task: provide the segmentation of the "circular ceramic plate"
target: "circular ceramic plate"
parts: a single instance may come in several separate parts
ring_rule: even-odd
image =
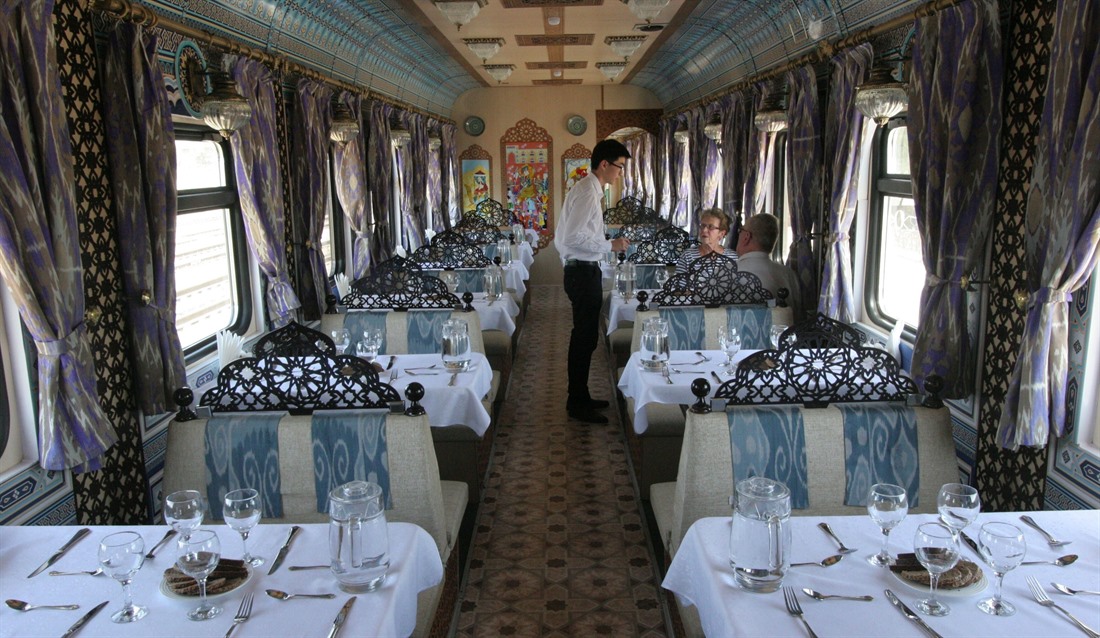
[[[199,595],[184,595],[173,592],[169,587],[166,580],[162,578],[160,585],[160,592],[166,597],[171,599],[187,601],[195,601],[199,599]],[[217,600],[226,596],[238,590],[250,581],[254,573],[252,568],[248,566],[248,577],[241,581],[236,587],[214,594],[208,594],[207,600]]]
[[[477,116],[470,116],[465,119],[463,126],[466,133],[473,136],[479,136],[484,132],[485,124],[481,118]]]
[[[983,571],[980,579],[976,582],[967,586],[955,589],[949,589],[941,588],[937,589],[937,596],[950,597],[968,597],[976,595],[980,593],[986,589],[988,582]],[[930,589],[928,586],[913,582],[899,576],[899,575],[891,571],[891,575],[897,580],[911,589],[926,595],[930,594]]]
[[[587,128],[587,122],[581,115],[573,115],[567,121],[567,130],[574,135],[578,136],[583,134]]]

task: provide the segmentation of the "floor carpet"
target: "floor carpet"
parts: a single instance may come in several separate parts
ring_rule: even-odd
[[[501,410],[489,474],[472,541],[457,625],[458,636],[566,637],[611,635],[653,638],[669,635],[646,532],[646,524],[631,478],[624,439],[616,410],[606,351],[601,341],[594,358],[590,386],[594,398],[610,400],[609,425],[589,425],[570,420],[565,412],[567,344],[572,325],[570,304],[561,286],[536,286],[520,340],[507,396]]]

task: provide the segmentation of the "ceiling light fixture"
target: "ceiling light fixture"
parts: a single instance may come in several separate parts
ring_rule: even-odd
[[[239,92],[236,82],[232,80],[228,73],[219,70],[210,73],[213,90],[203,100],[202,115],[205,122],[208,126],[220,132],[223,137],[228,139],[232,133],[247,124],[251,117],[252,110],[248,102]]]
[[[713,120],[704,126],[704,134],[707,138],[720,144],[722,135],[722,123],[718,120]]]
[[[487,0],[433,0],[434,4],[444,15],[448,21],[456,25],[459,31],[462,26],[470,22],[473,18],[477,16],[481,8],[487,5]]]
[[[650,22],[659,15],[664,8],[669,4],[669,0],[624,0],[631,11],[638,18],[647,22]]]
[[[498,84],[503,83],[512,73],[514,69],[514,65],[510,64],[498,64],[496,65],[483,65],[483,69],[492,77],[497,80]]]
[[[646,41],[646,36],[607,36],[605,41],[616,55],[620,56],[625,60],[629,60],[629,57]]]
[[[866,116],[874,120],[880,127],[885,126],[890,119],[906,110],[908,106],[908,96],[905,84],[894,79],[890,66],[877,66],[872,68],[869,79],[857,87],[854,100],[855,107]]]
[[[561,22],[561,16],[551,16],[547,18],[547,23],[551,26],[558,26]]]
[[[438,150],[441,146],[441,139],[438,135],[434,133],[429,136],[429,150],[434,151]]]
[[[405,147],[411,140],[411,134],[407,129],[394,127],[390,131],[391,142],[394,147]]]
[[[613,81],[624,69],[627,63],[621,62],[600,62],[595,65],[605,76],[609,81]]]
[[[556,68],[552,70],[552,76],[556,78],[560,78],[562,75],[562,70],[557,68]]]
[[[330,130],[330,139],[335,142],[340,143],[345,143],[355,138],[359,132],[359,127],[347,105],[336,99],[333,106],[333,118]]]
[[[775,133],[786,130],[788,125],[786,108],[784,103],[786,95],[786,89],[779,81],[765,97],[759,109],[754,117],[754,124],[759,131]]]
[[[485,62],[497,54],[505,43],[504,38],[470,38],[462,40],[466,45],[474,54]]]

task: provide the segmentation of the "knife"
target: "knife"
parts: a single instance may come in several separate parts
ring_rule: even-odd
[[[109,601],[103,601],[85,614],[64,633],[60,638],[68,638],[72,636],[86,624],[95,616],[107,605]]]
[[[960,536],[967,546],[969,546],[984,562],[985,558],[974,539],[970,537],[964,532],[960,531]]]
[[[74,536],[59,549],[48,559],[40,566],[30,574],[27,578],[33,577],[37,575],[54,564],[58,560],[74,545],[90,533],[90,528],[82,528],[74,534]]]
[[[885,589],[884,592],[889,601],[906,617],[934,638],[944,638],[929,626],[911,609],[906,605],[889,589]]]
[[[722,379],[718,376],[716,372],[712,371],[710,373],[713,379],[720,385],[724,383]]]
[[[277,569],[281,565],[289,551],[292,542],[297,534],[302,529],[297,525],[293,525],[290,531],[287,539],[279,551],[268,573],[270,575],[274,574]]]
[[[334,620],[327,638],[335,638],[346,620],[352,606],[356,600],[358,596],[352,596],[347,600]]]
[[[390,360],[387,365],[385,369],[387,371],[391,370],[395,362],[397,357],[395,355],[391,355]]]
[[[178,533],[173,529],[169,529],[159,542],[146,554],[145,558],[150,560],[154,558],[157,551],[166,543]]]

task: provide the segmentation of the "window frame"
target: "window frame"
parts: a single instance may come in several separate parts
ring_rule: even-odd
[[[348,246],[347,220],[346,213],[341,205],[337,191],[336,175],[337,169],[334,149],[330,147],[328,168],[330,188],[329,224],[333,266],[332,271],[328,273],[328,284],[333,284],[335,273],[346,273]]]
[[[227,209],[229,220],[229,243],[232,260],[232,285],[238,311],[229,324],[224,328],[240,334],[247,332],[252,324],[255,311],[253,300],[250,256],[236,182],[231,145],[221,135],[204,126],[176,122],[175,127],[175,141],[208,141],[217,143],[222,148],[226,186],[222,187],[177,191],[177,213],[176,236],[187,214],[203,212],[222,208]],[[216,332],[184,349],[185,365],[191,365],[216,352]]]

